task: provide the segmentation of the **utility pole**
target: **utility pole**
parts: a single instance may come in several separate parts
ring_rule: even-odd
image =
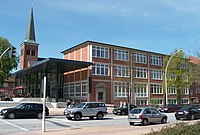
[[[166,98],[166,106],[168,103],[168,92],[167,88],[168,90],[167,85],[167,74],[168,66],[171,60],[175,55],[181,51],[183,50],[181,49],[179,50],[172,55],[169,59],[166,66],[165,71],[165,84],[166,96],[165,94]]]
[[[128,117],[129,127],[130,125],[130,113],[129,115],[130,111],[130,83],[131,82],[127,81],[127,92],[128,104],[128,108],[127,106],[128,112]]]

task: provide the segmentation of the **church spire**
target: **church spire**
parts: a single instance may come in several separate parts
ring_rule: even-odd
[[[27,28],[25,40],[24,42],[28,43],[37,44],[39,43],[36,42],[35,35],[34,22],[33,11],[33,7],[31,7],[30,17],[29,22]]]

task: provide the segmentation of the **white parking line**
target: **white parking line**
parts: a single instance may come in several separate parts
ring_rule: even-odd
[[[28,129],[21,127],[17,125],[4,120],[0,119],[0,121],[2,121],[10,125],[25,131],[30,131]]]

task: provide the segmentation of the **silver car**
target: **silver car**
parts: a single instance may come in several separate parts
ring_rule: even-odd
[[[67,108],[64,110],[64,114],[68,120],[72,120],[70,119],[74,118],[74,120],[79,120],[83,117],[90,117],[88,118],[93,119],[95,116],[98,119],[103,119],[103,118],[107,113],[107,108],[103,102],[84,102],[80,103],[78,106],[71,108]]]
[[[130,120],[129,118],[130,125],[134,125],[134,123],[140,123],[145,126],[146,125],[150,123],[165,123],[167,122],[167,118],[168,118],[166,114],[159,112],[157,109],[149,107],[145,107],[147,108],[135,108],[130,111]]]

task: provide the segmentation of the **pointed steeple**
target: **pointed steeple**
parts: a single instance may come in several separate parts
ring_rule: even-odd
[[[33,7],[31,7],[30,17],[29,22],[27,28],[25,40],[24,42],[27,43],[37,44],[38,45],[37,41],[36,43],[35,33],[34,22],[33,11]]]

